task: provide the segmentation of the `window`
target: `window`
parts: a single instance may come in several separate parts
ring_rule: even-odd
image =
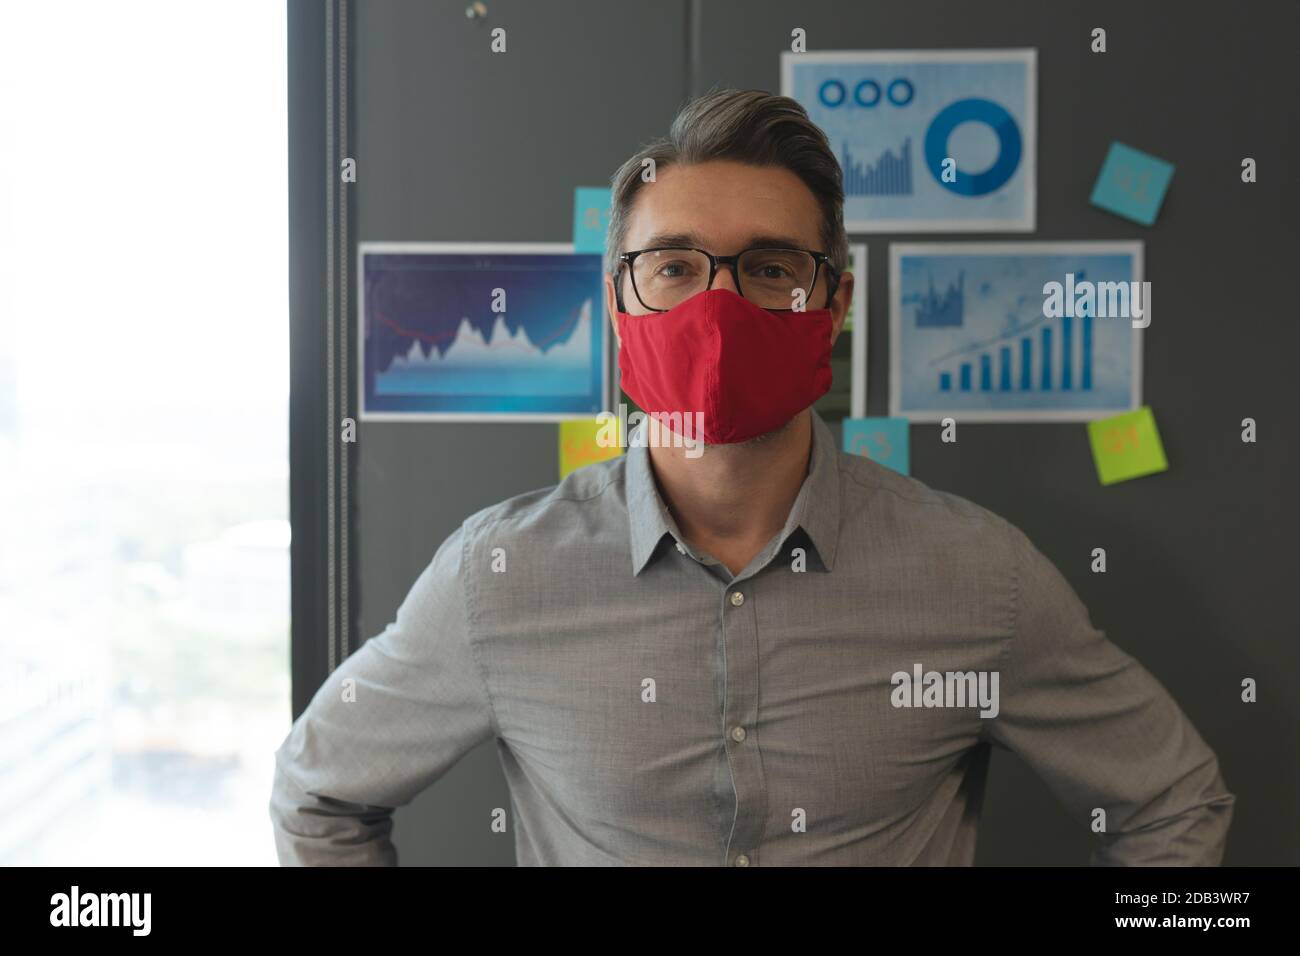
[[[0,865],[275,865],[267,808],[275,748],[289,730],[288,334],[285,7],[259,0],[214,5],[85,2],[10,5],[0,39],[0,693]]]

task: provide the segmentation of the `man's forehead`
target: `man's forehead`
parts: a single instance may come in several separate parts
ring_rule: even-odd
[[[683,247],[708,248],[714,237],[692,229],[686,230],[661,230],[650,233],[643,241],[648,248],[668,246]],[[763,246],[778,246],[794,248],[803,248],[808,245],[809,240],[794,233],[778,233],[767,231],[756,231],[732,240],[742,247]]]
[[[778,167],[748,167],[727,163],[713,163],[694,166],[664,168],[657,181],[642,185],[633,203],[628,230],[629,248],[646,248],[662,246],[692,246],[726,255],[726,250],[713,248],[721,242],[739,249],[759,245],[818,249],[822,212],[811,192],[791,171]]]

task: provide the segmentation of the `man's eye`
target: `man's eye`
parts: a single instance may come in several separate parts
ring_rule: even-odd
[[[655,276],[662,278],[680,278],[684,276],[688,270],[687,264],[679,262],[670,262],[662,264],[656,268]]]

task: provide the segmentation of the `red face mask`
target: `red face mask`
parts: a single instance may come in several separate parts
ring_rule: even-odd
[[[828,391],[832,380],[830,364],[832,319],[831,310],[768,311],[730,290],[719,288],[700,292],[668,311],[641,315],[618,312],[621,343],[619,359],[623,390],[647,413],[703,414],[703,435],[693,436],[707,444],[731,444],[776,430]]]

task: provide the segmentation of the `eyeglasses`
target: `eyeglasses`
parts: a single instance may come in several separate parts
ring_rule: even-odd
[[[827,301],[833,296],[838,279],[826,253],[809,250],[773,247],[750,248],[732,256],[717,256],[700,249],[680,247],[663,247],[621,253],[617,260],[628,266],[635,295],[642,306],[652,312],[667,311],[694,295],[711,288],[719,266],[731,266],[739,295],[762,308],[774,311],[790,311],[796,290],[802,290],[809,299],[821,269],[825,265],[829,283]],[[619,310],[625,311],[620,280],[616,285]]]

